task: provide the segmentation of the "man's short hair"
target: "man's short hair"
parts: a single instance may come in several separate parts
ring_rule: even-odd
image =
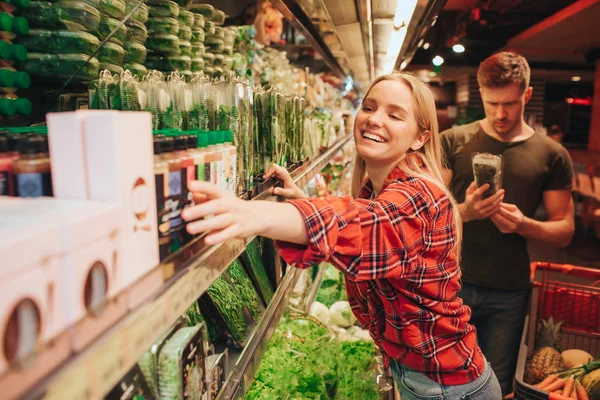
[[[493,88],[504,87],[511,84],[517,84],[524,92],[529,86],[531,74],[529,64],[525,58],[513,52],[499,52],[485,59],[479,66],[477,74],[478,83],[481,88]]]

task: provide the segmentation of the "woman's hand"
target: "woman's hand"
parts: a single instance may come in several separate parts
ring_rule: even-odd
[[[205,239],[205,243],[209,245],[217,244],[232,238],[247,238],[260,234],[265,228],[266,221],[248,201],[241,200],[231,193],[226,192],[215,185],[206,182],[192,181],[188,187],[194,194],[194,198],[198,205],[182,210],[182,218],[186,221],[194,221],[187,224],[187,230],[191,235],[209,231],[211,232]],[[200,218],[211,216],[205,220]]]
[[[268,179],[272,177],[276,177],[283,182],[284,186],[283,188],[276,187],[271,189],[272,193],[276,195],[284,197],[287,199],[302,199],[307,197],[304,193],[293,181],[288,171],[284,168],[276,164],[272,164],[268,171],[264,174],[264,178]]]

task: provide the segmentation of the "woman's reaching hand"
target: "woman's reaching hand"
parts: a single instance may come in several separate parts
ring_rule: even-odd
[[[289,172],[284,168],[276,164],[272,164],[268,171],[264,174],[264,178],[268,179],[272,177],[276,177],[283,182],[284,186],[283,188],[276,187],[271,189],[273,194],[284,197],[287,199],[302,199],[307,197],[304,193],[293,181]]]

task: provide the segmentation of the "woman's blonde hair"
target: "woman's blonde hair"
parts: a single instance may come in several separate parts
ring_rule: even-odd
[[[435,101],[429,87],[413,74],[401,72],[396,72],[376,78],[373,82],[364,96],[365,100],[374,86],[380,82],[390,80],[401,82],[411,90],[415,117],[418,127],[418,135],[430,131],[430,139],[417,151],[409,150],[399,162],[398,165],[402,171],[412,176],[431,182],[443,190],[453,205],[456,230],[456,245],[459,245],[462,235],[462,224],[457,204],[452,194],[444,183],[442,172],[442,149],[437,118]],[[353,197],[358,198],[364,185],[366,176],[366,162],[357,152],[353,172],[352,193]],[[418,162],[417,157],[421,160],[422,164]],[[406,155],[414,155],[407,158]],[[457,254],[461,253],[458,249]]]

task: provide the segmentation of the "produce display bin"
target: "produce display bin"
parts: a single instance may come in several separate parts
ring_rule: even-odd
[[[593,355],[600,354],[600,270],[576,266],[537,262],[532,262],[531,269],[533,286],[531,296],[529,315],[526,319],[521,342],[514,384],[515,399],[530,400],[546,400],[550,398],[549,393],[524,382],[524,373],[527,359],[534,352],[536,335],[541,326],[541,321],[553,316],[555,321],[563,321],[561,328],[563,349],[575,348],[583,350]]]

